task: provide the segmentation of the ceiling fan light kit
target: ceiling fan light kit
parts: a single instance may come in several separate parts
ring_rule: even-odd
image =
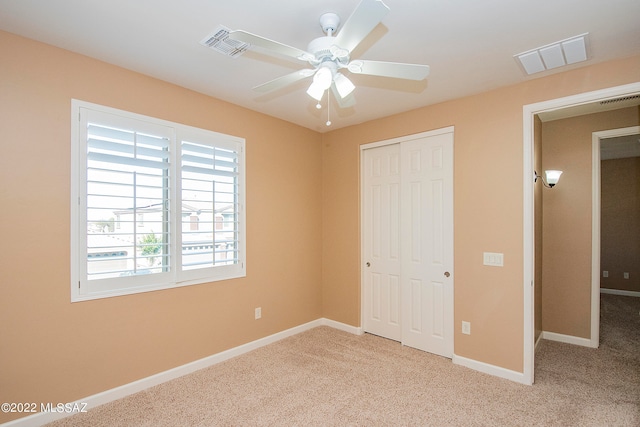
[[[322,66],[314,75],[312,83],[307,91],[310,96],[320,102],[325,91],[331,86],[333,79],[333,74],[328,66]]]
[[[340,73],[336,73],[333,80],[335,84],[337,90],[341,98],[345,98],[355,90],[355,85],[346,77]]]
[[[227,35],[229,39],[259,47],[271,52],[306,62],[314,68],[304,69],[275,79],[252,88],[260,92],[270,92],[313,76],[313,80],[307,90],[307,94],[319,103],[322,99],[325,92],[332,91],[339,106],[345,108],[354,105],[353,92],[356,86],[341,71],[345,69],[351,73],[411,80],[424,80],[429,72],[429,66],[425,65],[363,60],[359,59],[351,61],[350,55],[363,39],[378,25],[390,9],[381,0],[362,0],[343,25],[339,32],[335,35],[340,25],[340,17],[334,13],[326,13],[320,16],[320,25],[326,36],[318,37],[309,43],[306,51],[241,30],[230,31]]]

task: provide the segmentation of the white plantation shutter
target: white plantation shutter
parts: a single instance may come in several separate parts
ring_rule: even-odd
[[[181,265],[183,279],[207,276],[213,277],[231,275],[242,269],[243,249],[241,239],[243,235],[242,193],[242,145],[232,141],[222,141],[218,138],[194,133],[190,135],[182,135],[180,146],[181,174],[180,188],[182,209],[181,240]],[[198,221],[192,221],[197,215]]]
[[[169,163],[168,138],[147,135],[90,124],[88,131],[87,178],[87,204],[88,280],[119,275],[162,272],[167,270],[169,265],[169,208],[168,198],[169,180],[168,171]],[[126,267],[109,266],[109,261],[91,254],[124,250],[128,262]],[[117,229],[111,234],[112,242],[105,242],[101,228],[105,226],[114,227],[113,220],[117,215],[118,219]],[[148,241],[158,241],[154,246]]]
[[[72,216],[72,300],[90,299],[244,276],[244,140],[237,138],[85,103],[73,101],[77,121],[72,125],[74,157],[72,164],[73,191]]]
[[[83,259],[81,282],[85,281],[85,292],[103,292],[121,288],[137,287],[155,283],[163,283],[169,281],[171,232],[170,217],[170,177],[172,128],[107,113],[86,109],[81,111],[80,136],[86,148],[81,176],[86,184],[86,193],[81,195],[83,206],[81,215],[85,236],[82,249]]]

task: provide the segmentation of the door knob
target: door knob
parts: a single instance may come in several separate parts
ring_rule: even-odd
[[[444,273],[445,277],[450,277],[450,273],[447,271]]]

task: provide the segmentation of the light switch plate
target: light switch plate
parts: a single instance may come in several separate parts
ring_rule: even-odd
[[[493,266],[497,266],[502,267],[504,264],[504,254],[502,253],[494,253],[484,252],[483,255],[483,263],[484,265]]]

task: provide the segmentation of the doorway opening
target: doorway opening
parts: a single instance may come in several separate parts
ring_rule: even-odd
[[[592,233],[593,238],[592,257],[592,317],[596,311],[599,315],[600,304],[601,278],[602,235],[601,231],[602,215],[602,160],[608,160],[640,156],[640,126],[632,126],[630,127],[594,132],[592,136],[593,170],[592,174],[593,178],[592,184],[593,216]],[[592,322],[591,339],[594,347],[598,347],[600,330],[598,315],[598,323]],[[610,290],[607,292],[622,295],[636,295],[632,292]]]
[[[523,215],[523,249],[524,257],[523,270],[524,302],[524,346],[523,381],[528,384],[534,383],[535,335],[535,239],[534,184],[533,180],[534,172],[534,142],[535,116],[549,114],[565,115],[565,117],[575,116],[608,109],[616,109],[620,107],[613,102],[606,102],[617,98],[628,97],[633,99],[636,95],[640,95],[640,83],[625,85],[527,105],[523,107]],[[596,258],[592,257],[592,278],[594,269],[598,272],[595,276],[599,281],[599,252]],[[599,317],[592,313],[591,322],[592,339],[594,329],[599,327]],[[598,305],[596,309],[599,314],[599,284],[598,287]],[[592,294],[592,311],[595,306],[594,298]],[[598,261],[597,269],[593,264],[594,259]],[[599,234],[597,239],[592,240],[599,242]]]

